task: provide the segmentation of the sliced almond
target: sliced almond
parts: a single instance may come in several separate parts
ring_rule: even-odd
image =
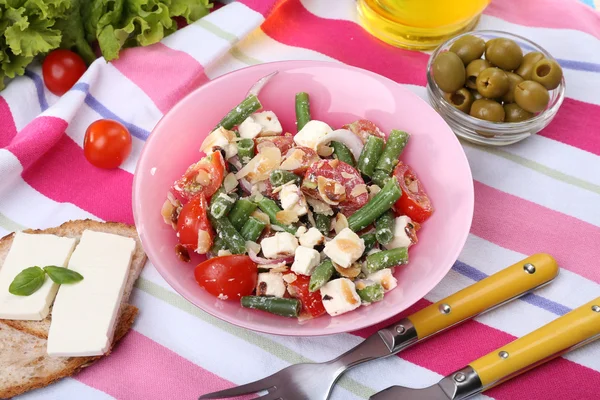
[[[353,197],[357,197],[363,194],[367,193],[367,189],[365,184],[359,184],[355,186],[354,186],[351,192],[351,196]]]
[[[342,171],[340,175],[346,179],[354,179],[355,177],[355,176],[344,171]]]
[[[225,192],[229,193],[235,189],[238,185],[238,181],[234,173],[229,173],[225,178],[223,182],[223,185]]]
[[[162,208],[161,209],[161,215],[163,218],[164,222],[168,225],[173,225],[171,218],[174,210],[175,210],[175,206],[167,199],[163,204]]]
[[[318,155],[322,157],[328,157],[332,155],[333,153],[333,148],[325,145],[320,145],[319,147],[318,145],[317,151]]]
[[[283,275],[283,279],[287,284],[292,283],[297,280],[297,276],[294,274],[287,274]]]
[[[348,268],[344,268],[340,266],[335,263],[333,263],[334,267],[339,274],[344,277],[352,279],[356,278],[361,272],[361,266],[358,264],[353,264]]]
[[[282,163],[280,167],[281,169],[291,171],[302,167],[302,163],[305,155],[305,152],[301,149],[294,148],[290,150],[286,155],[286,159]]]
[[[262,222],[268,224],[270,223],[270,219],[268,215],[263,212],[259,210],[256,210],[250,215]]]
[[[205,231],[206,230],[199,229],[198,232],[198,242],[197,247],[195,251],[200,254],[204,254],[208,252],[209,251],[212,244],[211,236],[210,236],[209,232]]]
[[[381,188],[377,185],[373,184],[368,187],[369,193],[369,199],[371,199],[376,196],[375,195],[381,191]]]
[[[247,241],[245,242],[246,248],[247,250],[251,250],[256,254],[260,253],[261,249],[260,243],[259,245],[258,243],[251,241]]]
[[[313,209],[315,213],[322,214],[329,216],[332,216],[334,213],[333,209],[326,203],[317,199],[311,198],[312,197],[308,197],[306,198],[308,203]]]
[[[281,223],[287,225],[292,224],[296,222],[298,222],[299,218],[296,212],[295,212],[291,210],[283,210],[276,213],[276,219]]]
[[[290,269],[284,264],[279,266],[271,268],[270,272],[279,273],[283,273],[288,271]],[[287,274],[290,275],[294,275],[295,278],[295,274]],[[284,279],[285,281],[285,276]]]
[[[349,227],[347,219],[344,214],[340,213],[339,212],[336,216],[334,223],[334,229],[337,235],[338,234],[344,229]],[[342,240],[344,239],[339,239]]]
[[[317,185],[318,191],[321,196],[322,200],[326,203],[332,205],[338,205],[341,201],[345,200],[346,196],[345,189],[338,183],[335,180],[326,178],[322,176],[317,176]]]

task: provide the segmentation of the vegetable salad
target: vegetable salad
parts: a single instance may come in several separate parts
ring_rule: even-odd
[[[397,286],[393,268],[406,264],[409,258],[408,249],[417,242],[417,231],[433,212],[431,203],[414,171],[399,159],[409,140],[409,133],[394,129],[386,136],[372,121],[358,120],[335,130],[325,122],[311,119],[308,93],[297,93],[296,98],[297,134],[285,133],[275,113],[263,109],[257,95],[251,94],[225,116],[203,142],[201,149],[207,155],[191,166],[173,185],[162,208],[163,220],[177,231],[177,254],[183,261],[190,261],[190,251],[207,255],[208,259],[195,268],[195,278],[201,287],[219,299],[240,301],[242,307],[258,309],[285,317],[313,318],[325,314],[336,316],[382,300],[385,294]]]

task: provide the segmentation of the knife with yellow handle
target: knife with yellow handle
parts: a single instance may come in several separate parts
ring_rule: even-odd
[[[474,361],[467,366],[445,377],[435,385],[422,389],[414,389],[397,386],[390,387],[370,397],[371,400],[459,400],[471,397],[555,358],[567,352],[585,345],[600,338],[600,297],[599,297],[559,318],[533,332],[510,343]]]
[[[270,388],[270,398],[298,398],[316,400],[327,400],[335,383],[346,370],[362,363],[391,356],[442,331],[526,294],[552,281],[558,274],[559,269],[554,259],[546,254],[537,254],[521,261],[490,276],[375,333],[355,347],[335,359],[322,363],[305,363],[292,365],[268,377],[258,381],[212,393],[204,394],[200,399],[220,399],[251,393]],[[286,388],[294,394],[286,393]]]

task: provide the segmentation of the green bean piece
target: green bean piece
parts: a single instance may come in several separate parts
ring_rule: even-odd
[[[357,164],[358,166],[358,170],[364,175],[370,177],[372,176],[376,166],[380,157],[383,152],[385,143],[383,139],[372,135],[371,134],[368,138],[366,143],[362,150]]]
[[[348,218],[348,222],[349,228],[355,232],[359,231],[365,228],[373,222],[393,206],[395,202],[399,199],[402,194],[396,178],[392,177],[384,186],[368,203]]]
[[[305,92],[301,92],[296,94],[295,99],[295,108],[296,114],[297,130],[300,131],[311,119],[309,99],[309,95]]]
[[[242,236],[245,240],[256,242],[262,233],[265,228],[267,224],[253,217],[249,217],[245,224],[243,226],[240,232]]]
[[[383,245],[390,243],[393,239],[394,235],[394,230],[395,218],[394,213],[390,210],[388,210],[375,221],[376,233],[376,237],[378,242]]]
[[[258,296],[243,296],[241,299],[241,303],[242,307],[256,309],[264,311],[281,316],[288,317],[298,317],[301,307],[301,303],[298,299]]]
[[[374,233],[368,233],[361,236],[359,237],[364,240],[365,249],[363,254],[366,254],[375,247],[376,243],[377,245],[376,234]]]
[[[235,126],[240,124],[249,116],[256,111],[263,107],[262,105],[256,96],[253,94],[247,97],[226,115],[217,125],[214,129],[221,127],[230,130]]]
[[[332,276],[335,271],[335,269],[331,260],[325,260],[315,268],[310,278],[309,287],[309,292],[314,292],[318,290],[330,280]]]
[[[328,216],[323,214],[319,214],[315,213],[316,214],[313,214],[315,222],[315,226],[322,234],[327,235],[329,234],[331,227],[331,216]]]
[[[379,186],[379,187],[383,187],[387,181],[391,178],[389,174],[381,170],[375,170],[372,177],[371,178],[372,183],[373,183]]]
[[[276,203],[276,202],[264,196],[260,201],[257,202],[260,209],[269,216],[271,224],[279,226],[291,234],[295,234],[297,230],[297,227],[290,225],[285,225],[277,220],[276,215],[279,211],[282,211],[280,207]]]
[[[270,176],[270,181],[273,187],[277,187],[292,181],[297,185],[299,185],[301,181],[300,177],[291,172],[283,170],[274,170]]]
[[[233,193],[227,195],[224,191],[222,186],[211,198],[210,205],[210,214],[216,218],[222,218],[230,212],[234,205],[237,199],[237,194]]]
[[[255,155],[255,144],[254,140],[245,138],[237,142],[238,153],[238,157],[242,165],[246,165]]]
[[[376,166],[376,170],[380,170],[390,174],[398,162],[401,153],[405,147],[409,139],[409,134],[405,132],[397,130],[392,130],[389,135],[385,148]]]
[[[382,285],[376,282],[375,284],[367,286],[362,289],[357,289],[357,293],[363,302],[367,303],[371,303],[383,300],[384,294],[384,289]]]
[[[217,254],[219,250],[224,250],[228,247],[227,246],[224,240],[221,238],[217,236],[214,240],[211,248],[210,251],[216,255]]]
[[[339,160],[355,168],[355,162],[354,157],[352,153],[347,146],[340,142],[333,141],[329,144],[333,149],[333,155]]]
[[[400,247],[394,249],[382,251],[367,256],[365,270],[368,273],[372,273],[384,269],[408,263],[408,249],[405,247]]]
[[[246,251],[245,239],[241,235],[227,218],[216,218],[209,214],[209,219],[212,225],[215,229],[219,238],[223,239],[226,244],[228,250],[230,250],[234,254],[244,254]]]
[[[240,231],[250,215],[256,210],[258,206],[254,203],[248,199],[242,198],[237,201],[234,205],[228,216],[229,219],[236,230]]]

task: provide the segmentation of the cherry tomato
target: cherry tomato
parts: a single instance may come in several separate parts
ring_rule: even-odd
[[[428,219],[434,211],[429,198],[425,192],[421,183],[412,169],[407,165],[400,161],[392,174],[397,178],[402,191],[402,195],[395,205],[396,212],[400,215],[407,215],[414,221],[421,223]]]
[[[218,189],[221,185],[225,174],[225,163],[222,154],[216,151],[188,168],[184,175],[177,181],[173,184],[173,191],[176,197],[183,203],[185,203],[200,193],[203,193],[208,200]]]
[[[286,154],[288,150],[294,146],[293,136],[288,134],[280,136],[260,137],[255,139],[256,149],[258,153],[261,148],[268,146],[273,146],[279,148],[282,155]]]
[[[324,160],[321,162],[313,163],[305,174],[304,183],[309,182],[316,188],[308,188],[303,184],[302,190],[308,195],[316,199],[323,200],[316,186],[319,176],[333,180],[344,186],[345,190],[345,199],[339,203],[340,211],[346,215],[350,215],[365,205],[368,201],[368,194],[366,191],[360,194],[352,193],[355,188],[359,185],[364,185],[364,181],[358,171],[351,166],[338,160]]]
[[[370,135],[371,135],[386,139],[384,134],[372,121],[362,119],[354,122],[350,124],[345,125],[341,128],[349,130],[361,138],[364,144]]]
[[[100,168],[110,169],[119,167],[131,153],[132,141],[129,131],[120,123],[114,120],[102,119],[94,122],[87,128],[84,140],[84,154],[87,160],[93,165]]]
[[[59,49],[53,51],[48,54],[43,62],[42,69],[43,78],[46,86],[53,94],[60,96],[67,92],[79,79],[85,72],[87,68],[85,63],[79,55],[69,50]]]
[[[200,254],[204,254],[209,251],[213,243],[214,235],[213,229],[207,217],[207,211],[208,207],[207,202],[203,194],[199,194],[183,206],[179,215],[177,225],[177,231],[180,244],[190,250],[195,251]]]
[[[304,311],[308,312],[313,318],[321,315],[325,313],[325,309],[323,305],[321,296],[319,291],[314,292],[310,292],[308,288],[310,280],[310,276],[300,275],[296,275],[297,280],[287,285],[293,287],[294,296],[300,300]],[[292,271],[288,273],[294,274]]]
[[[254,291],[256,287],[258,278],[258,271],[257,266],[248,256],[238,255],[232,255],[228,256],[216,257],[207,260],[201,263],[196,267],[194,272],[197,283],[209,293],[214,296],[224,300],[239,300],[242,296],[251,295]]]

